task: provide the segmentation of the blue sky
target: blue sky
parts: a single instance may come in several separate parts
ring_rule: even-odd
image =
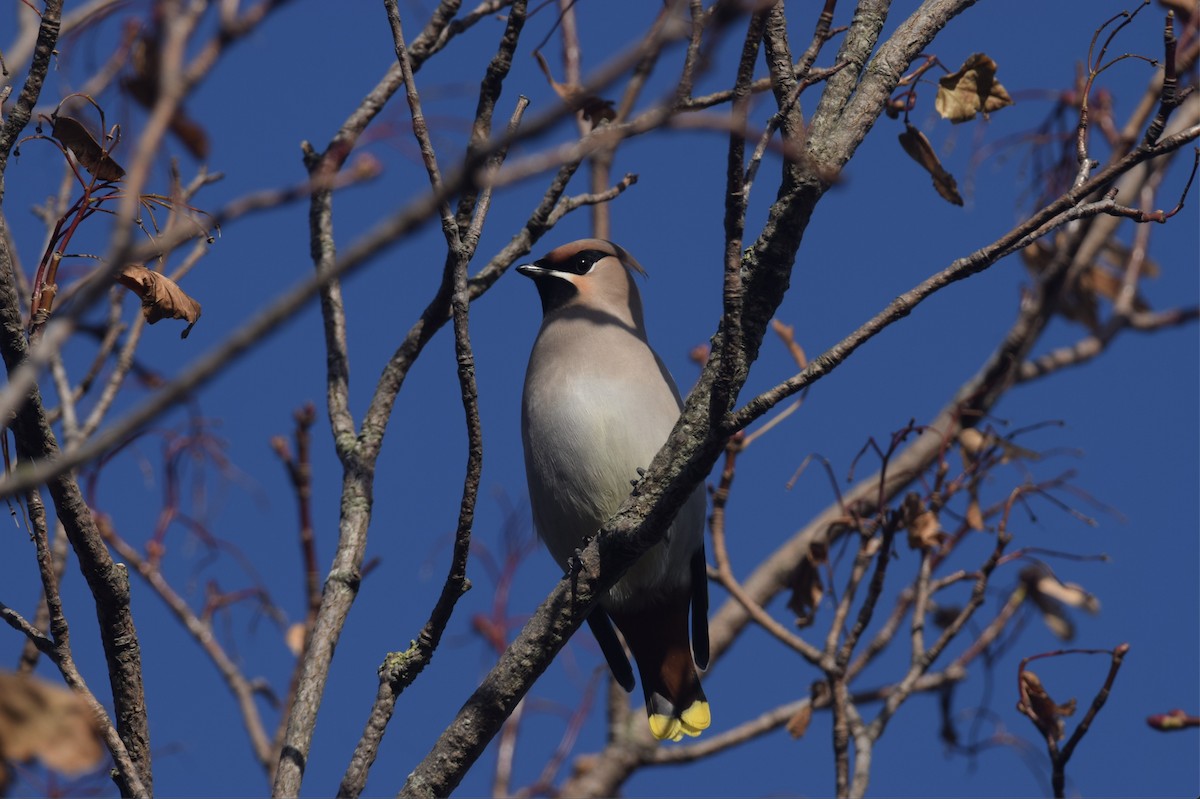
[[[1011,391],[995,412],[1013,428],[1062,420],[1021,438],[1022,445],[1052,454],[1037,464],[1008,466],[985,488],[996,501],[1029,472],[1038,480],[1074,470],[1073,484],[1115,512],[1064,496],[1099,523],[1091,528],[1045,502],[1018,518],[1015,543],[1085,555],[1106,553],[1110,562],[1052,560],[1056,572],[1100,598],[1099,616],[1075,615],[1078,647],[1132,646],[1111,698],[1071,762],[1069,790],[1088,795],[1195,795],[1200,787],[1196,731],[1164,736],[1143,724],[1149,713],[1200,707],[1200,599],[1197,595],[1198,351],[1195,325],[1148,335],[1125,334],[1096,362]],[[993,144],[1042,120],[1051,108],[1046,91],[1069,86],[1095,28],[1123,4],[1055,2],[1021,4],[981,3],[950,25],[930,50],[953,68],[973,52],[987,52],[1016,103],[985,126],[951,126],[934,118],[929,86],[913,116],[967,190],[963,209],[942,202],[895,141],[902,124],[882,118],[812,219],[779,315],[811,357],[830,347],[902,292],[1010,228],[1025,210],[1026,150],[969,167],[976,137]],[[789,491],[785,485],[808,454],[824,456],[842,481],[867,439],[884,440],[911,419],[929,420],[988,354],[1014,319],[1027,272],[1012,258],[935,296],[813,388],[803,408],[743,455],[729,508],[728,533],[735,572],[742,576],[834,498],[825,476],[810,468]],[[398,401],[378,469],[368,558],[380,559],[365,581],[337,651],[304,785],[306,796],[334,793],[376,691],[375,671],[387,651],[403,649],[419,630],[440,587],[457,510],[465,452],[451,338],[442,333],[415,366]],[[293,496],[268,439],[291,431],[291,411],[311,400],[320,411],[314,434],[314,505],[321,565],[327,567],[336,537],[340,472],[325,423],[323,335],[314,304],[205,388],[192,404],[225,443],[231,470],[185,500],[213,534],[236,545],[254,567],[250,576],[228,552],[209,562],[203,545],[180,526],[168,535],[167,576],[199,606],[209,579],[228,591],[261,583],[292,621],[304,614]],[[395,57],[381,4],[295,1],[229,52],[187,105],[212,136],[210,168],[226,175],[196,200],[211,210],[248,192],[302,181],[301,140],[322,146]],[[640,181],[612,206],[614,238],[648,268],[642,288],[651,340],[685,392],[698,373],[687,352],[710,337],[719,318],[725,136],[697,131],[652,134],[626,143],[613,173],[636,172]],[[159,793],[166,795],[249,795],[266,791],[231,698],[208,661],[144,583],[134,582],[134,610],[142,640]],[[944,753],[935,697],[914,697],[901,711],[875,751],[872,795],[1043,795],[1049,770],[1035,729],[1014,709],[1017,661],[1062,644],[1033,616],[988,676],[978,663],[955,700],[964,712],[983,705],[1021,745],[991,747],[973,759]],[[185,342],[170,321],[147,330],[140,359],[166,375],[176,374],[312,269],[303,202],[230,224],[183,286],[204,305],[204,316]],[[486,455],[475,540],[498,553],[508,508],[530,536],[519,435],[520,381],[541,313],[532,284],[507,274],[471,311]],[[475,588],[463,599],[432,666],[402,698],[367,788],[370,795],[393,794],[494,660],[469,623],[491,607],[492,583],[479,559],[469,569]],[[380,369],[439,283],[444,244],[434,223],[346,280],[354,412],[362,416]],[[805,737],[795,742],[782,731],[692,766],[642,770],[625,787],[629,795],[826,795],[834,791],[829,716],[818,713]],[[716,732],[805,695],[818,672],[753,629],[705,677]],[[334,225],[341,249],[428,185],[409,132],[407,105],[397,96],[361,147],[384,166],[381,178],[337,195]],[[418,74],[438,152],[450,160],[462,148],[478,82],[502,23],[488,19]],[[574,707],[601,660],[586,634],[577,637],[530,694],[537,700],[519,738],[514,787],[534,781],[565,730],[561,707]],[[162,419],[100,478],[96,501],[131,542],[148,538],[161,505],[160,430],[183,428],[187,416],[178,411]],[[27,270],[36,262],[45,232],[27,209],[57,189],[60,173],[48,147],[29,142],[9,169],[5,210]],[[1196,304],[1198,250],[1194,187],[1187,211],[1150,234],[1162,275],[1144,290],[1154,309]],[[285,692],[292,664],[279,624],[245,607],[217,625],[245,670]],[[593,68],[644,29],[658,4],[578,2],[585,69]],[[548,10],[531,17],[497,114],[506,119],[518,92],[531,97],[533,114],[557,102],[529,53],[554,22]],[[66,92],[105,59],[121,18],[140,9],[136,3],[94,32],[69,42],[42,98]],[[107,681],[85,588],[72,561],[63,590],[85,676],[98,691]],[[532,209],[546,181],[542,176],[498,192],[479,250],[482,257],[497,251]],[[1037,668],[1054,696],[1088,702],[1105,675],[1108,659],[1076,655]],[[32,612],[37,587],[27,537],[14,528],[0,559],[3,602]],[[522,563],[508,605],[516,622],[532,611],[560,575],[540,547]],[[794,373],[785,348],[769,338],[743,394],[744,400]],[[1152,68],[1129,60],[1103,78],[1121,115],[1138,99]],[[1162,16],[1154,5],[1123,34],[1117,50],[1159,55]],[[747,230],[757,232],[773,195],[778,159],[769,155],[751,199]],[[740,38],[723,45],[696,93],[727,86]],[[566,218],[535,250],[535,256],[590,232],[584,212]],[[897,640],[895,651],[865,676],[864,686],[896,678],[907,660],[907,643]],[[980,619],[989,619],[1018,577],[1018,563],[998,572]],[[130,142],[145,118],[112,90],[98,99],[113,116],[131,119]],[[490,791],[493,748],[462,783],[463,796]],[[580,754],[603,746],[602,714],[594,710],[575,747]],[[1082,330],[1058,321],[1038,351],[1074,342]],[[401,3],[409,36],[419,30],[428,2]],[[901,546],[891,576],[911,577],[918,558]],[[811,22],[792,8],[792,46],[806,41]],[[676,61],[667,58],[646,98],[665,90]],[[520,152],[575,135],[564,123]],[[1186,177],[1177,170],[1162,196],[1172,204]],[[22,641],[10,632],[4,649],[14,661]],[[811,635],[823,635],[831,610],[826,604]],[[889,31],[915,4],[897,3]],[[169,141],[187,176],[195,164]],[[70,350],[76,372],[88,348]],[[570,193],[587,190],[583,169]],[[770,609],[790,624],[781,600]]]

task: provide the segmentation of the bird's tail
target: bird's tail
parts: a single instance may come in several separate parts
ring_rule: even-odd
[[[688,614],[691,602],[686,592],[634,611],[609,611],[622,634],[637,664],[644,691],[651,732],[657,739],[679,741],[684,735],[695,737],[711,725],[710,709],[695,665],[689,640]]]

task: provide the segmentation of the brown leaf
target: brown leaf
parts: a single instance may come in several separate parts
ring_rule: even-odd
[[[1098,260],[1107,268],[1118,274],[1123,274],[1128,266],[1130,259],[1134,257],[1130,247],[1119,241],[1108,241],[1103,244]],[[1140,277],[1157,278],[1161,275],[1161,268],[1158,263],[1143,252],[1140,256],[1142,260],[1139,269]]]
[[[147,109],[153,108],[160,93],[159,77],[160,67],[161,30],[152,26],[134,41],[130,54],[131,73],[120,80],[120,87],[140,105]],[[208,136],[204,128],[197,122],[189,117],[180,103],[170,118],[169,129],[179,140],[192,156],[201,161],[207,158],[210,148]]]
[[[970,497],[965,519],[969,528],[976,531],[983,531],[986,527],[980,503],[973,487],[970,491]]]
[[[811,624],[815,618],[815,611],[823,596],[823,586],[819,570],[820,565],[825,562],[826,552],[824,544],[814,543],[795,571],[790,582],[791,594],[787,606],[796,616],[796,625],[803,628]]]
[[[1124,285],[1123,277],[1098,266],[1091,266],[1082,271],[1078,280],[1078,289],[1081,293],[1093,297],[1102,297],[1114,303],[1123,291]],[[1143,312],[1150,310],[1150,306],[1144,297],[1135,292],[1131,307],[1134,311]]]
[[[1073,698],[1060,705],[1054,702],[1036,675],[1032,671],[1024,670],[1020,673],[1021,699],[1018,704],[1018,709],[1030,717],[1047,738],[1057,741],[1062,738],[1064,731],[1063,717],[1071,716],[1075,712],[1076,702]]]
[[[934,105],[939,114],[953,123],[959,123],[971,120],[980,112],[987,118],[988,114],[1013,104],[1012,100],[1002,85],[995,79],[997,65],[991,58],[979,52],[970,56],[958,71],[939,79],[939,86]]]
[[[98,180],[109,182],[119,180],[126,174],[124,170],[104,149],[84,124],[70,117],[61,115],[52,117],[52,135],[73,154],[82,166]]]
[[[802,347],[795,339],[794,334],[795,328],[776,319],[772,319],[771,323],[772,329],[786,346],[800,370],[804,370],[808,365],[807,355]]]
[[[927,508],[925,504],[915,492],[910,492],[905,498],[901,510],[903,523],[907,530],[909,547],[914,549],[929,550],[940,546],[947,538],[946,533],[942,531],[937,514]]]
[[[141,298],[143,314],[149,324],[153,324],[164,318],[185,319],[189,324],[181,334],[181,338],[186,338],[201,314],[201,305],[189,296],[171,279],[140,264],[130,264],[118,276],[116,280]]]
[[[1054,256],[1054,250],[1038,241],[1034,241],[1024,247],[1020,254],[1030,273],[1039,277],[1051,263]]]
[[[200,161],[206,160],[210,151],[210,145],[206,131],[202,125],[187,115],[181,105],[175,112],[170,120],[169,129],[194,158]]]
[[[933,608],[932,619],[933,623],[940,629],[945,629],[955,622],[958,617],[962,612],[962,608],[957,605],[939,605]]]
[[[1080,278],[1080,289],[1087,292],[1103,297],[1111,301],[1116,299],[1120,293],[1123,285],[1123,280],[1109,271],[1092,266],[1086,269]]]
[[[812,702],[807,702],[789,719],[785,726],[786,729],[793,739],[800,739],[806,732],[810,722],[812,714]]]
[[[49,769],[73,776],[95,769],[103,761],[104,753],[95,718],[84,700],[69,689],[49,683],[31,675],[0,670],[0,760],[23,763],[38,759]]]
[[[914,519],[908,527],[908,540],[910,547],[924,550],[938,547],[945,539],[945,534],[941,529],[937,515],[931,511],[926,511]]]
[[[929,141],[921,131],[906,122],[906,131],[899,136],[900,143],[908,155],[932,175],[934,188],[942,198],[955,205],[962,206],[964,201],[958,192],[955,178],[943,168]]]
[[[613,102],[585,92],[582,86],[572,83],[566,84],[555,81],[544,57],[540,51],[535,51],[534,55],[546,78],[551,87],[564,103],[569,107],[582,114],[585,119],[595,124],[601,121],[611,121],[617,117],[613,107]]]

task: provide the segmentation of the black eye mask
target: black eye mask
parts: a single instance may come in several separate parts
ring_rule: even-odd
[[[548,269],[580,275],[588,274],[596,262],[603,258],[612,256],[613,254],[598,250],[590,249],[579,252],[566,261],[557,264],[551,263],[544,259],[537,261],[535,265]]]

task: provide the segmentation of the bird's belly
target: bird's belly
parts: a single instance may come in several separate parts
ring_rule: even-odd
[[[539,496],[532,497],[535,526],[554,559],[566,571],[571,559],[615,512],[631,492],[633,481],[639,480],[638,468],[645,468],[669,435],[670,425],[659,428],[640,423],[619,409],[628,409],[636,387],[617,385],[599,387],[593,380],[585,390],[565,393],[573,401],[563,402],[562,385],[556,393],[557,401],[552,407],[542,406],[532,413],[527,405],[525,414],[526,440],[548,443],[533,450],[527,446],[526,463],[530,484],[540,486]],[[668,566],[668,543],[664,541],[645,553],[614,588],[612,596],[619,598],[632,595],[644,587],[659,585]],[[537,402],[536,394],[526,398],[529,405]]]

